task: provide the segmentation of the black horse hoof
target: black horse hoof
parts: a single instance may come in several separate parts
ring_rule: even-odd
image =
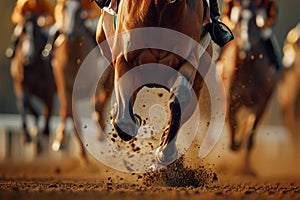
[[[233,143],[233,145],[232,143],[230,147],[232,151],[238,151],[240,149],[241,145],[241,143],[235,144],[237,143]]]
[[[115,128],[120,138],[125,141],[130,141],[133,137],[133,136],[128,134],[121,129],[117,124],[114,124],[114,128]]]
[[[32,142],[32,138],[30,134],[26,132],[24,134],[25,138],[25,142],[28,143]]]
[[[113,125],[118,134],[121,139],[125,141],[129,141],[134,138],[135,134],[136,135],[138,131],[137,125],[138,127],[141,126],[142,121],[141,117],[136,114],[135,113],[134,118],[135,122],[137,126],[135,126],[133,130],[132,131],[128,131],[128,129],[126,132],[119,127],[118,124],[113,122]]]

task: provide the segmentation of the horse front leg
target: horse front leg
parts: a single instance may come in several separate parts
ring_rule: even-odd
[[[131,73],[126,74],[126,77],[121,77],[127,73],[130,69],[123,57],[116,62],[120,62],[116,65],[115,74],[115,85],[116,101],[116,106],[114,107],[112,123],[119,136],[122,140],[127,141],[131,140],[137,134],[140,123],[139,118],[133,114],[133,107],[136,96],[137,91],[133,88],[135,84],[135,81],[138,81],[138,77],[134,74],[129,74]]]
[[[169,99],[170,117],[170,124],[166,127],[162,136],[160,145],[155,152],[156,161],[159,165],[166,166],[171,163],[175,161],[178,157],[178,151],[176,145],[176,140],[178,132],[181,127],[192,115],[196,109],[197,104],[202,84],[203,79],[190,64],[186,63],[181,67],[179,71],[181,74],[175,81],[171,88],[170,92],[171,94]]]
[[[55,138],[52,144],[52,150],[54,151],[58,151],[62,149],[63,148],[62,144],[64,139],[66,126],[67,118],[67,99],[66,94],[64,90],[58,90],[58,94],[60,105],[60,113],[59,111],[60,121],[57,129],[55,132]]]
[[[28,130],[27,121],[27,114],[28,102],[28,98],[23,93],[22,97],[18,98],[17,102],[18,101],[19,101],[18,104],[19,110],[21,114],[22,119],[22,123],[23,133],[25,137],[25,142],[29,142],[28,143],[32,141],[32,138]]]
[[[23,133],[25,137],[25,142],[31,142],[32,140],[32,138],[30,134],[29,133],[27,125],[27,114],[28,102],[28,98],[25,93],[22,87],[21,83],[15,83],[14,86],[15,91],[17,98],[17,107],[21,115],[21,117]]]
[[[241,106],[239,102],[233,97],[238,94],[236,94],[234,95],[232,90],[231,88],[230,95],[229,93],[230,97],[228,107],[228,112],[229,128],[231,139],[230,149],[233,151],[237,151],[241,148],[242,142],[243,141],[238,141],[236,140],[238,128],[237,113]]]

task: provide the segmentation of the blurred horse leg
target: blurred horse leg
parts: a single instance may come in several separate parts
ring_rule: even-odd
[[[231,147],[230,145],[231,150],[236,151],[237,151],[240,149],[242,141],[236,141],[236,137],[238,125],[237,118],[237,111],[239,110],[240,106],[238,102],[231,99],[231,100],[229,103],[229,108],[228,115],[229,125],[231,136]]]
[[[297,134],[296,121],[296,107],[295,107],[297,99],[298,91],[299,91],[298,78],[297,74],[292,70],[288,70],[283,73],[282,77],[283,77],[278,87],[278,102],[282,112],[283,116],[283,120],[287,128],[292,135],[296,147],[298,146],[299,140],[299,135]]]
[[[28,130],[27,121],[27,116],[28,102],[28,98],[24,93],[22,90],[21,93],[17,94],[17,104],[19,111],[21,114],[22,121],[23,133],[25,137],[25,141],[27,142],[31,142],[32,140],[32,138]]]
[[[105,71],[103,75],[99,81],[97,88],[96,96],[94,98],[94,103],[96,112],[97,120],[104,131],[105,128],[107,123],[105,120],[105,114],[104,112],[107,102],[111,96],[112,93],[114,88],[114,70],[112,67],[108,67]],[[101,134],[99,138],[101,140],[103,139],[103,135]]]

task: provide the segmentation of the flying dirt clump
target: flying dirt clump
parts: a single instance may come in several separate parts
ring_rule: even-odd
[[[160,185],[172,187],[200,187],[209,185],[218,180],[217,174],[210,169],[203,166],[199,166],[198,168],[194,169],[188,167],[184,165],[184,161],[183,156],[173,163],[164,168],[154,172],[144,173],[144,184],[147,186]]]

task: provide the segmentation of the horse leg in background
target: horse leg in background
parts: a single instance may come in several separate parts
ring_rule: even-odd
[[[287,128],[292,135],[294,143],[294,144],[297,148],[299,145],[299,135],[297,134],[296,121],[296,114],[295,107],[298,93],[299,89],[298,82],[297,78],[298,79],[297,75],[295,75],[294,71],[287,71],[285,72],[287,73],[283,74],[281,82],[278,87],[278,102],[283,116],[283,120]]]
[[[54,141],[52,145],[52,149],[53,151],[57,151],[63,148],[63,146],[62,145],[65,133],[66,124],[67,120],[67,102],[64,88],[64,84],[65,84],[62,78],[61,77],[61,73],[57,73],[56,77],[56,81],[58,94],[60,106],[59,114],[60,118],[60,121],[57,129],[55,133],[55,137]]]
[[[27,98],[24,93],[20,88],[22,87],[21,84],[16,83],[14,84],[17,98],[17,106],[19,111],[21,115],[22,124],[23,132],[23,133],[25,137],[25,142],[31,142],[32,140],[32,138],[30,134],[29,133],[27,125],[27,113],[26,115],[27,107]]]
[[[84,163],[88,163],[87,154],[84,146],[83,141],[82,142],[79,134],[79,133],[76,128],[73,117],[72,119],[73,123],[73,129],[75,133],[75,136],[78,142],[79,142],[80,152],[80,158],[82,158],[84,162]],[[77,127],[83,127],[80,124],[79,120],[77,120],[76,123],[77,123]]]
[[[236,151],[238,151],[240,148],[242,143],[241,141],[237,142],[236,139],[237,130],[238,126],[236,115],[237,115],[237,111],[239,110],[240,106],[240,104],[232,99],[231,100],[228,107],[229,109],[228,113],[229,125],[231,136],[231,144],[230,146],[231,150]]]
[[[31,100],[29,99],[31,99],[29,95],[26,96],[28,97],[27,104],[29,111],[33,114],[35,123],[37,141],[36,142],[37,148],[37,152],[38,154],[42,152],[43,148],[42,150],[42,145],[40,139],[40,135],[41,135],[38,124],[39,118],[39,116],[37,112],[36,111],[36,110],[32,104]]]
[[[112,67],[108,67],[105,71],[103,75],[99,81],[97,88],[96,96],[94,98],[94,102],[96,113],[96,117],[98,122],[103,130],[105,130],[106,126],[105,115],[104,111],[108,100],[110,98],[114,88],[114,73],[115,73]],[[99,140],[103,140],[104,138],[104,136],[101,131],[99,138]]]
[[[65,117],[60,116],[60,122],[58,127],[56,131],[54,142],[52,144],[52,149],[53,151],[57,151],[63,148],[63,146],[62,145],[65,133],[65,129],[66,123],[67,118]]]
[[[48,141],[50,133],[50,128],[49,124],[52,110],[53,106],[53,100],[47,100],[49,101],[45,102],[45,106],[43,108],[43,115],[45,119],[45,122],[44,127],[41,133],[39,132],[37,135],[37,153],[41,153],[43,150],[41,139],[42,136],[45,136],[47,140],[47,147],[48,145]]]

